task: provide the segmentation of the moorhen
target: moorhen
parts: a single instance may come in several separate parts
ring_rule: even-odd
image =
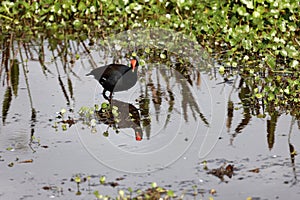
[[[135,85],[137,81],[137,73],[138,61],[136,57],[134,57],[130,62],[131,66],[130,67],[126,65],[120,64],[111,64],[97,68],[88,73],[87,76],[92,75],[93,75],[96,80],[98,80],[104,89],[102,93],[104,98],[108,100],[113,98],[112,97],[113,92],[123,91],[129,89]],[[110,95],[109,98],[105,95],[106,91],[110,91]]]

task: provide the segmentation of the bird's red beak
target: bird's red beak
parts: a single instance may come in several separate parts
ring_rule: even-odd
[[[132,71],[134,71],[136,67],[137,60],[133,59],[129,62],[131,62]]]
[[[139,132],[136,132],[136,141],[141,141],[142,139],[142,138]]]

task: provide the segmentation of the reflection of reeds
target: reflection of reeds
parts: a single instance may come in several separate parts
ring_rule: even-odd
[[[226,122],[227,132],[230,132],[231,125],[232,125],[234,106],[233,101],[229,100],[228,99],[227,106],[227,120]]]
[[[2,104],[2,123],[5,124],[5,123],[9,109],[11,104],[12,98],[12,91],[10,86],[7,86],[4,96],[4,98]]]
[[[4,40],[2,46],[3,51],[2,52],[2,58],[0,72],[0,78],[2,74],[2,71],[5,75],[6,79],[4,80],[3,81],[3,85],[6,85],[6,91],[4,95],[2,106],[2,121],[4,125],[10,108],[12,99],[12,95],[13,93],[16,97],[18,93],[19,73],[19,64],[17,59],[16,58],[18,53],[18,49],[16,48],[15,50],[13,41],[14,39],[14,35],[12,34],[6,38],[8,40]]]
[[[151,108],[155,108],[156,120],[159,120],[162,104],[167,105],[167,115],[163,126],[167,127],[174,112],[178,112],[178,107],[182,108],[182,114],[186,122],[190,121],[189,116],[195,120],[200,119],[205,125],[209,125],[208,121],[200,109],[198,99],[193,95],[192,91],[193,87],[201,85],[201,73],[208,73],[214,76],[215,70],[206,66],[205,59],[200,59],[201,55],[196,56],[197,51],[188,50],[192,45],[186,45],[179,51],[180,47],[175,45],[171,46],[165,44],[172,42],[168,36],[160,43],[152,46],[148,44],[144,45],[139,44],[132,46],[128,37],[124,37],[126,42],[128,39],[127,47],[117,48],[113,41],[104,41],[105,46],[87,46],[87,43],[83,41],[59,40],[39,35],[38,39],[25,42],[21,40],[17,43],[13,43],[15,37],[12,34],[2,41],[2,51],[0,72],[2,85],[6,85],[6,90],[2,107],[2,120],[5,121],[11,105],[13,101],[12,95],[18,95],[18,90],[19,62],[22,66],[31,107],[34,111],[33,98],[31,94],[27,75],[29,66],[25,64],[28,60],[38,61],[42,71],[45,76],[49,74],[57,74],[58,85],[61,89],[61,93],[65,98],[68,105],[71,106],[71,101],[75,99],[73,84],[74,78],[79,79],[81,78],[73,71],[74,63],[77,62],[80,55],[87,55],[89,62],[89,67],[95,68],[104,55],[108,56],[112,55],[115,61],[130,57],[130,51],[134,50],[147,63],[151,63],[145,68],[141,68],[142,73],[140,73],[141,84],[145,86],[141,91],[139,102],[143,125],[147,128],[146,134],[150,135],[151,129]],[[241,80],[238,86],[239,93],[244,111],[244,117],[240,123],[235,129],[235,134],[240,133],[248,124],[252,115],[258,115],[260,110],[272,112],[271,105],[265,105],[265,102],[256,98],[250,98],[258,84],[255,80],[251,81],[251,77],[248,77],[247,81]],[[174,94],[172,87],[174,87],[170,81],[172,78],[176,80],[176,85],[182,91],[184,91],[184,95]],[[231,104],[228,104],[228,128],[230,127],[233,114]],[[47,58],[49,61],[49,50],[52,55],[50,64],[54,63],[55,69],[51,69],[47,64]],[[159,39],[159,34],[145,35],[145,40],[150,38]],[[159,67],[160,64],[166,66],[166,68]],[[176,105],[176,102],[181,102],[181,105]],[[81,62],[83,67],[87,63]],[[95,48],[98,54],[95,57]],[[144,48],[148,48],[147,53]],[[182,51],[185,48],[186,52]],[[190,52],[191,57],[188,57]],[[105,45],[110,42],[111,44]]]
[[[9,111],[11,104],[13,101],[13,94],[16,98],[18,96],[19,82],[19,76],[20,74],[19,67],[20,63],[22,66],[27,92],[30,104],[31,112],[31,121],[30,125],[31,129],[30,134],[30,144],[31,144],[35,130],[36,116],[36,110],[33,105],[33,102],[29,84],[28,77],[27,75],[28,71],[25,67],[25,63],[22,52],[22,44],[21,40],[16,43],[13,42],[15,39],[12,33],[7,39],[2,41],[2,45],[4,50],[2,53],[2,58],[0,72],[1,77],[3,72],[6,78],[4,82],[3,80],[3,85],[6,85],[6,91],[4,95],[2,106],[2,123],[5,124]]]
[[[294,185],[298,183],[296,167],[295,162],[295,157],[297,154],[297,152],[293,144],[292,143],[291,136],[292,138],[292,130],[295,123],[295,118],[294,116],[291,120],[290,127],[289,126],[288,140],[290,156],[292,166],[294,177],[293,177],[294,179],[292,183],[292,185]],[[299,124],[299,121],[298,122]]]
[[[184,120],[187,122],[189,121],[188,116],[190,115],[196,120],[200,119],[205,125],[209,125],[209,124],[205,116],[201,111],[198,103],[198,99],[193,96],[191,85],[193,85],[191,76],[195,72],[189,72],[190,74],[186,73],[184,77],[180,72],[178,72],[173,66],[169,67],[164,67],[157,65],[153,64],[148,66],[148,70],[144,69],[142,75],[145,82],[145,88],[144,92],[143,97],[150,96],[152,101],[151,101],[155,110],[156,121],[159,121],[161,114],[161,107],[164,106],[164,102],[168,105],[167,116],[165,120],[164,127],[166,127],[169,123],[170,118],[174,111],[178,113],[177,109],[182,108],[182,115],[184,116]],[[173,94],[172,87],[180,88],[179,94]],[[181,105],[175,105],[175,98],[181,98]],[[199,76],[195,75],[193,81],[199,81]],[[197,70],[194,71],[197,72]],[[140,108],[143,109],[143,107]]]
[[[25,63],[23,59],[22,53],[21,53],[20,54],[20,58],[22,67],[25,80],[27,91],[30,103],[31,111],[31,128],[30,137],[30,141],[29,145],[33,151],[35,151],[31,146],[31,145],[33,141],[35,129],[34,130],[37,119],[36,118],[36,110],[33,105],[33,101],[30,89],[27,73],[28,73],[26,69],[25,68]],[[18,42],[19,53],[20,52],[21,52],[21,46],[21,42]]]
[[[12,94],[17,95],[18,91],[19,64],[22,64],[23,73],[32,112],[31,118],[32,124],[32,135],[34,131],[34,124],[36,121],[36,113],[31,92],[28,78],[29,68],[26,64],[28,60],[38,62],[45,77],[56,74],[59,86],[68,106],[72,106],[71,101],[75,99],[73,89],[73,77],[80,79],[73,70],[74,64],[78,58],[77,55],[87,54],[89,58],[91,67],[96,67],[96,59],[92,55],[92,50],[82,41],[77,42],[65,39],[58,40],[39,35],[37,40],[25,41],[20,40],[16,43],[18,48],[15,48],[13,41],[13,34],[10,39],[2,41],[3,47],[0,73],[5,72],[7,89],[5,94],[2,112],[3,121],[5,121],[13,100]],[[145,79],[146,86],[140,95],[140,109],[142,118],[142,122],[148,138],[150,137],[151,127],[151,109],[155,108],[156,121],[160,120],[160,114],[163,102],[168,105],[167,112],[167,116],[165,120],[164,126],[167,127],[174,112],[181,106],[185,120],[188,121],[190,113],[195,120],[200,119],[208,126],[208,122],[201,112],[198,103],[191,90],[191,85],[200,85],[201,81],[200,72],[187,61],[166,50],[162,51],[167,55],[166,58],[159,58],[160,49],[152,49],[154,54],[147,54],[140,52],[143,49],[139,49],[137,53],[147,62],[158,62],[170,67],[167,70],[157,67],[147,70]],[[113,55],[116,60],[120,59],[124,52],[129,52],[122,47],[119,52],[113,45],[107,47],[103,47],[104,53],[108,55],[113,49]],[[172,77],[178,86],[186,94],[181,96],[174,93],[170,81]],[[177,98],[181,98],[181,105],[175,105]],[[54,65],[54,69],[49,67],[48,63]],[[51,62],[48,61],[51,55]],[[174,58],[179,61],[174,62]],[[149,106],[152,102],[153,107]],[[38,86],[42,88],[47,86]]]
[[[232,88],[237,90],[239,99],[243,110],[243,116],[242,118],[234,130],[234,133],[231,134],[230,144],[233,144],[234,139],[240,134],[242,133],[244,129],[248,126],[254,115],[260,118],[264,117],[268,115],[268,119],[266,119],[267,143],[270,150],[272,149],[275,143],[276,129],[278,120],[281,115],[285,112],[285,108],[278,109],[272,104],[265,104],[266,101],[253,97],[254,90],[257,90],[258,85],[256,85],[255,81],[248,77],[247,83],[243,77],[238,76],[236,80],[239,79],[241,80],[236,84],[235,80]],[[235,110],[233,102],[229,99],[232,97],[229,97],[227,108],[227,121],[226,125],[229,133],[232,126],[232,122]],[[223,83],[226,84],[226,82]]]

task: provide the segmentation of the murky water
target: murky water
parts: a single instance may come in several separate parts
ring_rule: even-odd
[[[35,58],[19,64],[19,79],[17,96],[12,93],[8,113],[3,112],[1,118],[3,122],[0,128],[0,177],[0,199],[43,199],[47,198],[74,199],[95,199],[93,192],[97,190],[102,194],[116,196],[118,190],[130,188],[143,190],[150,187],[153,181],[162,187],[174,190],[177,195],[185,194],[185,199],[192,199],[195,192],[197,193],[195,199],[207,199],[211,196],[215,199],[245,199],[249,197],[260,199],[296,199],[300,197],[299,180],[300,162],[290,153],[292,146],[296,151],[300,145],[299,122],[289,115],[277,113],[276,117],[272,112],[263,118],[256,117],[246,104],[245,90],[234,88],[238,83],[222,83],[223,79],[216,73],[214,68],[207,66],[205,70],[200,70],[196,67],[187,77],[175,69],[154,61],[139,67],[139,79],[135,86],[127,91],[115,93],[113,99],[126,108],[130,105],[138,111],[143,137],[142,141],[136,141],[134,128],[113,124],[108,125],[98,120],[95,127],[91,127],[78,113],[82,106],[92,107],[96,104],[109,103],[102,97],[102,88],[93,77],[84,76],[96,65],[101,66],[113,62],[112,58],[104,52],[92,48],[90,54],[80,54],[80,59],[68,65],[58,57],[53,57],[52,52],[45,50],[44,64],[49,71],[43,69]],[[228,164],[234,165],[234,175],[230,178],[226,176],[222,179],[206,172]],[[2,73],[0,94],[3,111],[8,87],[6,76]],[[63,107],[67,110],[62,119],[57,117]],[[77,175],[83,180],[78,186],[74,180]],[[73,122],[63,130],[62,126],[69,119]],[[107,184],[100,184],[99,179],[105,175]],[[129,62],[126,58],[118,61],[124,64]],[[84,180],[88,175],[91,180]],[[103,136],[104,131],[109,136]]]

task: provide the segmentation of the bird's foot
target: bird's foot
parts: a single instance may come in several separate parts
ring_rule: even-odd
[[[110,103],[113,97],[113,93],[111,92],[108,98],[107,94],[106,96],[106,91],[103,91],[103,95],[104,99],[108,100]]]

